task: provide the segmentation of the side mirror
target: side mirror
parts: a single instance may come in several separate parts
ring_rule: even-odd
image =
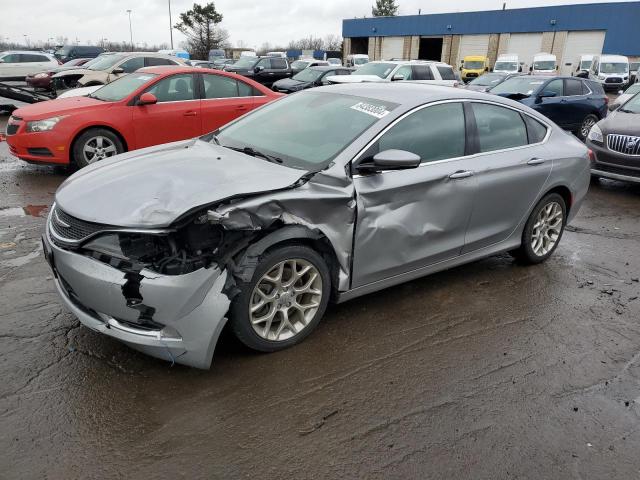
[[[4,60],[5,59],[0,58],[0,63],[5,63]]]
[[[362,163],[357,166],[358,170],[365,172],[386,171],[410,169],[416,168],[420,165],[421,159],[418,155],[407,151],[394,149],[390,149],[381,152],[375,155],[372,162]]]
[[[111,73],[114,74],[120,74],[124,73],[124,69],[120,67],[116,67],[118,68],[114,68]]]
[[[542,90],[538,95],[539,98],[549,98],[557,96],[557,93],[553,91],[547,90]]]
[[[259,73],[264,70],[264,67],[262,66],[258,66],[254,68],[254,73]]]
[[[611,102],[608,106],[608,110],[610,111],[614,111],[618,109],[620,106],[620,104],[612,103]]]
[[[559,70],[559,66],[557,64],[555,69],[556,69],[557,72]]]
[[[405,80],[405,79],[404,75],[398,74],[397,74],[393,76],[391,80],[394,81],[401,81]]]
[[[485,67],[485,72],[488,72],[489,71],[489,67],[487,67],[489,66]]]
[[[623,90],[619,90],[617,93],[619,94],[617,95],[622,95],[624,93]]]
[[[518,70],[518,71],[520,74],[523,70],[522,66],[520,66]]]
[[[529,68],[529,72],[532,72],[533,71],[533,67],[531,65]]]
[[[141,95],[136,104],[136,105],[140,106],[147,105],[152,105],[157,103],[157,97],[151,93],[147,92],[146,92]]]

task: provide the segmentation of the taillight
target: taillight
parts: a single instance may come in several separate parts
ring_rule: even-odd
[[[592,163],[594,163],[596,159],[595,157],[595,153],[590,149],[588,149],[588,155],[591,162]]]
[[[606,94],[605,96],[605,105],[608,105],[609,103],[609,98]]]

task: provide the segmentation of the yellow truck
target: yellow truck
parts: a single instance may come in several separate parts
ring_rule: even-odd
[[[489,70],[489,65],[487,56],[465,56],[461,64],[461,76],[463,81],[466,82],[470,81],[480,76]]]

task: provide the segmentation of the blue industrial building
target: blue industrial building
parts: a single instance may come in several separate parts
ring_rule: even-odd
[[[486,55],[493,61],[498,54],[518,54],[526,60],[534,54],[543,51],[556,54],[562,66],[571,63],[576,55],[605,53],[626,55],[633,58],[640,55],[640,2],[600,3],[470,12],[347,19],[343,20],[343,36],[345,40],[345,53],[368,53],[373,59],[404,58],[418,58],[442,60],[455,65],[465,55]]]

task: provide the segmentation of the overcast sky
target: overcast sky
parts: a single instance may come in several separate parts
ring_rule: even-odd
[[[132,9],[133,43],[146,41],[151,44],[169,43],[169,24],[167,0],[50,0],[37,2],[0,0],[0,34],[15,42],[24,40],[23,34],[32,42],[64,35],[74,42],[77,36],[81,43],[89,41],[96,43],[103,37],[111,41],[129,41],[129,28],[126,10]],[[264,43],[285,45],[291,40],[311,35],[323,37],[328,34],[341,34],[342,19],[371,15],[372,0],[277,0],[272,2],[253,0],[217,0],[215,4],[219,12],[223,14],[223,26],[230,32],[232,45],[242,40],[247,46],[258,47]],[[501,9],[503,0],[458,0],[454,2],[447,0],[397,0],[401,14],[417,14],[420,7],[424,13]],[[592,1],[532,0],[507,0],[507,8],[516,8],[574,3],[596,3]],[[188,10],[193,4],[193,0],[171,0],[173,20],[175,25],[178,13]],[[182,34],[174,30],[174,42],[176,46],[183,40]],[[205,4],[206,0],[198,3]]]

